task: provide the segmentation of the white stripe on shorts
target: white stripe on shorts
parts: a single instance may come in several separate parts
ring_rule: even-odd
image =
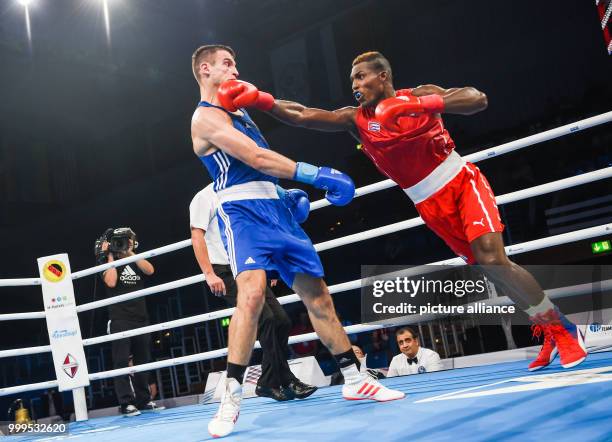
[[[237,275],[237,270],[235,253],[233,232],[231,229],[230,220],[227,214],[223,211],[221,203],[218,208],[218,212],[222,219],[225,225],[225,233],[227,242],[228,256],[233,274],[235,278]]]
[[[471,177],[470,182],[476,195],[481,208],[487,220],[489,226],[492,232],[496,231],[495,230],[488,212],[481,198],[481,196],[476,186],[475,182],[473,178],[472,179]],[[471,173],[472,177],[474,176],[474,172],[467,167],[467,166],[463,166],[465,167],[467,171]]]

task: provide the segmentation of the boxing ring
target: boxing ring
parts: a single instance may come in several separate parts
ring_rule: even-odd
[[[557,363],[536,375],[526,375],[527,362],[515,362],[390,378],[382,381],[386,386],[403,391],[408,395],[404,400],[382,403],[345,401],[341,396],[341,385],[320,389],[311,397],[302,401],[277,402],[264,398],[243,399],[238,425],[228,440],[235,441],[381,441],[552,441],[609,441],[612,415],[612,353],[594,353],[574,371],[563,370]],[[211,440],[205,426],[217,411],[218,403],[178,407],[129,419],[119,416],[99,418],[71,424],[70,433],[77,440],[115,442],[120,440],[143,441],[168,440],[192,441]],[[20,436],[10,436],[19,442],[33,439]]]
[[[406,400],[385,404],[344,402],[337,387],[323,388],[307,400],[278,403],[260,397],[243,401],[240,422],[231,440],[279,439],[310,440],[317,438],[323,440],[345,439],[366,440],[383,437],[393,440],[404,434],[417,439],[436,435],[434,441],[469,437],[473,440],[507,440],[543,437],[567,440],[578,429],[583,440],[611,440],[612,434],[603,423],[612,416],[612,352],[593,353],[576,369],[562,370],[557,363],[535,375],[528,375],[525,361],[467,368],[383,380],[384,384],[408,393]],[[216,411],[217,404],[180,407],[129,419],[115,416],[88,420],[84,401],[77,401],[75,393],[76,422],[70,424],[70,435],[60,437],[102,440],[148,440],[167,437],[173,440],[181,433],[180,440],[200,440],[207,438],[206,424]],[[612,121],[612,111],[465,156],[466,161],[479,162]],[[612,178],[612,166],[598,170],[497,196],[497,205],[506,204],[606,179]],[[121,332],[84,339],[82,345],[87,346],[231,316],[234,307]],[[506,246],[507,255],[514,255],[610,234],[612,223]],[[132,373],[176,366],[226,356],[227,348],[204,352],[135,366],[88,374],[91,382]],[[204,276],[200,274],[98,301],[77,305],[78,313],[133,299],[203,282]],[[420,226],[424,223],[419,217],[315,244],[318,252]],[[189,239],[108,263],[72,273],[73,280],[97,274],[107,269],[173,252],[191,246]],[[435,319],[436,315],[414,315],[380,324],[361,324],[344,327],[347,333],[354,334],[401,324],[411,324]],[[58,387],[57,379],[44,382],[0,388],[0,396]],[[0,351],[0,359],[50,352],[51,345]],[[546,291],[552,299],[589,293],[589,284]],[[358,188],[355,197],[360,197],[395,186],[391,179]],[[0,314],[0,321],[10,321],[46,318],[43,312]],[[41,285],[41,278],[0,279],[0,287]],[[362,279],[329,286],[330,294],[340,293],[361,288]],[[315,332],[289,337],[289,345],[318,339]],[[426,264],[431,265],[464,265],[460,257]],[[299,296],[292,294],[278,299],[281,304],[297,303]],[[325,199],[311,203],[311,211],[330,205]],[[612,289],[612,279],[599,283],[601,291]],[[495,298],[497,304],[510,304],[508,297]],[[12,436],[17,440],[30,440],[32,436]]]

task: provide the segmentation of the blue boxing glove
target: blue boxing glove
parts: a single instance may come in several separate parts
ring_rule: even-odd
[[[342,206],[347,204],[353,199],[355,192],[355,187],[351,178],[347,175],[334,169],[327,167],[317,167],[307,163],[298,162],[297,165],[294,180],[312,185],[316,188],[326,190],[325,198],[333,205]]]
[[[310,209],[310,202],[308,198],[308,194],[304,191],[300,189],[291,189],[287,190],[278,185],[276,187],[279,197],[292,214],[295,220],[300,224],[306,221],[308,217]]]

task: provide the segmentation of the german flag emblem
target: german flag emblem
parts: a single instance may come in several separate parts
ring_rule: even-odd
[[[65,264],[58,260],[54,260],[48,262],[44,264],[43,269],[43,275],[48,281],[53,282],[60,282],[64,277],[66,273],[66,268]]]

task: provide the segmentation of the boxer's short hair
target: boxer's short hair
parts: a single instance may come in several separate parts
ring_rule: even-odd
[[[392,79],[392,70],[389,61],[379,52],[374,51],[371,51],[360,54],[352,61],[352,67],[360,63],[367,62],[371,68],[377,72],[385,71],[389,74],[389,79]]]
[[[213,44],[211,45],[205,45],[201,46],[193,53],[192,58],[192,70],[195,78],[199,83],[199,78],[197,72],[197,67],[201,64],[203,60],[210,60],[210,57],[220,50],[224,50],[228,52],[235,58],[235,51],[230,47],[225,45],[217,44]]]

